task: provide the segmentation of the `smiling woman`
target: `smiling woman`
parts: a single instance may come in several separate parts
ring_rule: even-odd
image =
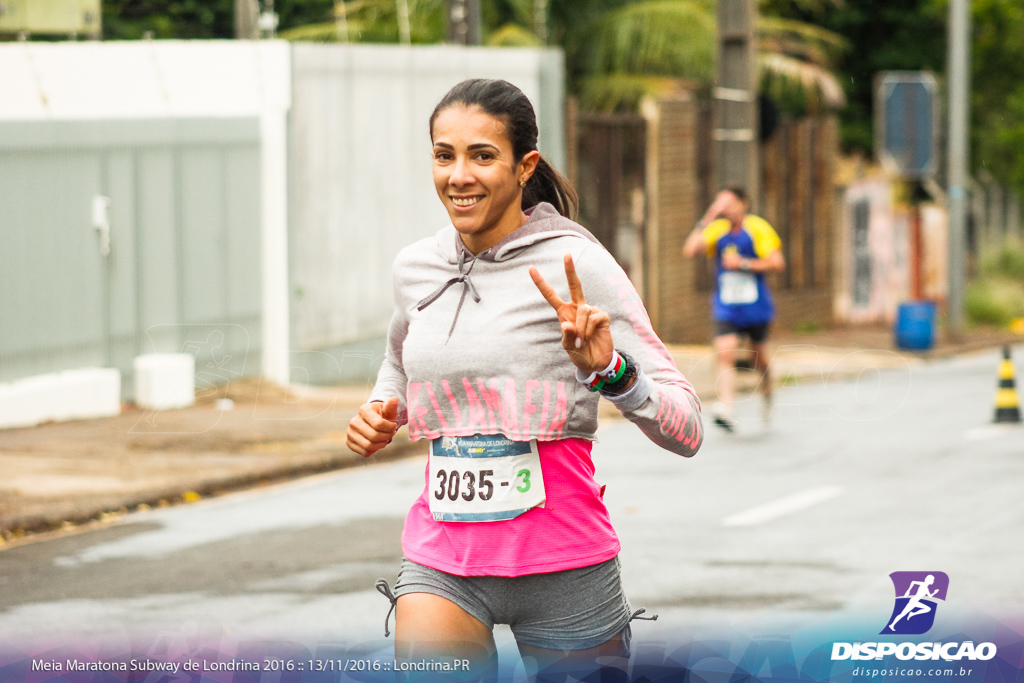
[[[536,169],[539,152],[533,151],[517,162],[502,123],[476,106],[459,105],[447,108],[439,114],[434,123],[433,174],[436,189],[465,245],[474,255],[486,250],[520,227],[527,220],[518,200],[523,187]]]
[[[503,81],[473,79],[461,83],[450,91],[438,104],[430,118],[430,130],[433,143],[433,176],[437,192],[468,249],[474,254],[484,251],[523,225],[527,219],[525,211],[544,201],[552,204],[560,214],[575,219],[578,203],[576,193],[568,182],[543,159],[537,150],[538,129],[533,109],[529,101],[518,89]]]
[[[393,265],[395,304],[385,359],[371,398],[349,425],[348,446],[366,457],[384,448],[403,424],[412,438],[430,440],[424,491],[407,515],[402,537],[404,559],[393,594],[384,579],[377,586],[396,606],[396,659],[401,662],[446,658],[468,659],[472,678],[490,676],[496,663],[493,624],[509,624],[522,655],[553,681],[555,663],[567,664],[574,677],[597,666],[624,669],[628,656],[629,622],[644,610],[631,611],[622,589],[617,556],[620,549],[591,459],[600,395],[608,398],[656,444],[683,456],[693,455],[702,441],[698,398],[652,330],[644,307],[621,267],[587,230],[570,219],[577,206],[573,188],[538,154],[535,112],[521,90],[503,80],[468,80],[454,87],[437,106],[430,119],[435,188],[452,221],[435,236],[403,248]]]

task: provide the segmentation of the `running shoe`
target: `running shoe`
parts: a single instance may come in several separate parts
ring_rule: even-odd
[[[714,424],[721,428],[727,432],[731,433],[735,433],[735,422],[731,414],[719,403],[715,403],[712,407],[712,415]]]

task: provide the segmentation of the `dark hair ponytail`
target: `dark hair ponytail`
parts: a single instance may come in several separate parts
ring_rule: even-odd
[[[452,88],[436,106],[430,118],[430,132],[433,140],[433,125],[441,111],[455,105],[478,106],[486,113],[502,121],[505,127],[506,134],[512,144],[515,163],[521,161],[526,154],[537,149],[538,131],[535,112],[529,100],[519,88],[504,80],[486,79],[471,79],[463,81]],[[578,196],[568,180],[541,157],[534,172],[523,189],[522,207],[525,211],[544,201],[552,204],[559,214],[575,220],[578,210]]]
[[[575,220],[578,212],[578,197],[574,189],[566,178],[551,166],[542,156],[538,161],[536,169],[527,182],[523,190],[522,205],[524,211],[542,202],[549,202],[563,216]]]

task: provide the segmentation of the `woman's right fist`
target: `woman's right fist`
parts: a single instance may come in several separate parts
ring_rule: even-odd
[[[353,451],[365,457],[369,457],[390,443],[398,429],[398,397],[392,397],[386,402],[377,401],[363,404],[360,408],[358,414],[351,420],[346,436],[347,445]]]

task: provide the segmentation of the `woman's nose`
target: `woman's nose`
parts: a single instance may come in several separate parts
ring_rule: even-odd
[[[449,184],[457,186],[461,186],[471,184],[474,180],[468,161],[462,158],[457,158],[453,167],[449,180]]]

